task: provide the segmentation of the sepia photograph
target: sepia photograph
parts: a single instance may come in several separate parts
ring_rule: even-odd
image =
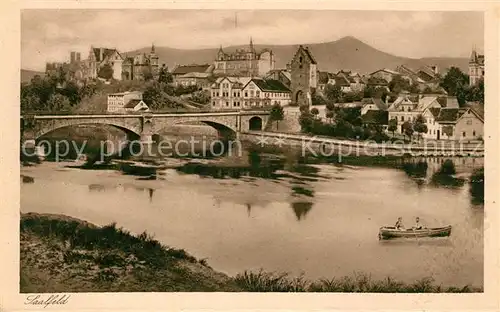
[[[24,8],[19,11],[20,58],[18,100],[19,126],[11,129],[14,137],[19,134],[18,167],[13,168],[20,190],[18,206],[11,207],[18,215],[19,242],[15,241],[19,291],[26,309],[51,308],[66,304],[83,293],[398,293],[408,294],[437,293],[485,294],[486,281],[485,231],[495,224],[484,217],[491,202],[485,194],[485,167],[489,177],[495,169],[485,161],[493,133],[485,131],[485,112],[495,113],[485,96],[485,78],[499,69],[491,67],[485,42],[485,11],[285,9],[238,9],[233,5],[227,9],[111,8]]]

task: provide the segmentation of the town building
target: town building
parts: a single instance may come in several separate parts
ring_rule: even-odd
[[[287,69],[276,69],[269,71],[269,72],[265,77],[265,79],[271,79],[280,81],[282,83],[289,88],[291,87],[291,74],[289,70]]]
[[[300,45],[290,63],[291,75],[291,84],[292,102],[298,106],[310,106],[312,103],[312,95],[316,92],[318,76],[317,75],[317,63],[309,49]]]
[[[142,100],[142,92],[138,91],[129,91],[123,92],[118,93],[108,94],[107,99],[107,112],[123,112],[129,110],[134,110],[138,107],[138,110],[143,110],[145,105],[147,106]]]
[[[361,100],[362,105],[361,110],[361,115],[365,115],[367,112],[372,111],[387,111],[388,107],[386,102],[385,104],[380,98],[365,98]],[[388,98],[387,96],[386,99]]]
[[[87,60],[83,61],[82,67],[83,77],[87,79],[97,79],[100,69],[107,65],[111,67],[113,71],[112,78],[116,80],[122,80],[122,72],[124,59],[122,55],[115,49],[103,48],[96,48],[91,46]]]
[[[483,139],[484,117],[472,108],[468,107],[460,108],[439,108],[433,107],[426,110],[423,115],[426,120],[426,124],[428,128],[428,132],[423,134],[423,137],[427,139],[440,140],[461,140],[471,141]]]
[[[423,115],[426,110],[430,108],[441,108],[441,105],[438,101],[438,97],[426,97],[419,95],[412,95],[408,93],[401,93],[398,97],[388,108],[389,116],[389,120],[395,119],[397,122],[397,128],[395,132],[399,133],[403,133],[403,124],[406,122],[414,122],[419,115]]]
[[[469,59],[469,82],[470,86],[476,85],[481,79],[483,79],[485,71],[484,64],[485,60],[484,55],[477,54],[476,50],[474,48]]]
[[[221,45],[214,62],[214,75],[229,76],[252,77],[263,77],[271,70],[275,69],[275,58],[273,52],[268,49],[264,49],[258,53],[254,47],[252,39],[251,38],[248,48],[238,49],[234,52],[230,53],[225,53]]]
[[[439,87],[439,80],[440,82],[438,67],[436,66],[429,66],[425,65],[420,67],[416,69],[412,68],[407,64],[397,66],[395,70],[405,77],[409,77],[411,83],[416,83],[421,92],[427,88],[434,90]]]
[[[291,100],[290,91],[280,80],[245,77],[236,77],[228,76],[226,77],[219,77],[211,87],[210,91],[212,108],[216,110],[249,108],[254,107],[263,107],[277,104],[283,106],[289,105]]]
[[[381,79],[387,83],[390,83],[395,76],[402,76],[401,73],[398,72],[390,69],[384,68],[383,68],[369,74],[368,76],[371,78]],[[406,78],[409,79],[409,78],[410,77]]]
[[[195,85],[199,86],[203,88],[209,88],[211,83],[210,82],[211,78],[213,75],[213,65],[205,64],[200,65],[196,64],[190,65],[179,65],[174,67],[171,73],[173,80],[173,84],[176,86],[182,85],[183,86],[190,86]]]
[[[144,80],[150,78],[157,78],[159,74],[160,65],[159,64],[159,58],[156,53],[154,44],[152,44],[149,54],[143,53],[137,53],[134,57],[128,56],[123,60],[122,69],[122,80]]]

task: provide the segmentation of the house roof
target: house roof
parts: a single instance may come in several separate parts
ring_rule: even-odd
[[[102,61],[113,54],[115,52],[116,52],[121,56],[116,49],[112,49],[104,48],[92,48],[96,61],[100,62]],[[100,53],[101,49],[103,50],[103,56],[101,60],[100,56]]]
[[[363,105],[375,104],[378,108],[380,110],[387,110],[387,105],[379,98],[363,98],[362,101]]]
[[[335,78],[334,76],[335,84],[335,85],[342,86],[350,86],[350,84],[348,80],[343,76],[336,76]]]
[[[290,92],[290,89],[289,89],[282,83],[278,80],[270,79],[259,79],[255,78],[250,81],[254,82],[261,91],[280,92]]]
[[[132,94],[142,94],[142,92],[140,91],[126,91],[124,92],[112,93],[108,94],[108,96],[113,95],[111,96],[116,96]]]
[[[369,77],[367,81],[367,84],[370,85],[380,85],[384,86],[388,85],[388,83],[385,79],[381,78],[373,77]]]
[[[302,50],[304,53],[309,59],[312,64],[317,64],[316,60],[315,59],[312,55],[313,54],[309,51],[308,47],[303,47],[301,44],[295,55],[297,55],[298,52]]]
[[[400,75],[400,73],[396,71],[390,69],[384,68],[382,69],[376,70],[376,71],[371,73],[370,75],[369,73],[370,76],[381,71],[382,71],[395,75]]]
[[[181,78],[197,78],[204,79],[210,77],[211,75],[210,73],[202,72],[191,72],[178,76]]]
[[[429,110],[433,116],[434,118],[438,118],[439,114],[441,110],[441,108],[434,107],[430,107],[432,108],[429,108]]]
[[[428,96],[421,98],[418,102],[418,104],[415,110],[418,111],[422,111],[422,112],[426,109],[435,101],[437,101],[437,97],[429,97]]]
[[[193,64],[191,65],[180,65],[174,68],[172,72],[172,75],[184,75],[184,74],[196,72],[197,73],[204,73],[208,71],[211,65],[207,64],[200,65],[198,64]]]
[[[138,104],[142,102],[145,103],[142,100],[138,99],[133,99],[129,101],[128,102],[125,106],[124,104],[124,108],[135,108]]]
[[[362,114],[362,119],[363,123],[368,124],[372,124],[387,125],[388,123],[388,113],[387,111],[379,110],[368,110],[363,116]]]
[[[459,118],[469,109],[466,108],[442,108],[440,111],[439,116],[435,119],[440,123],[456,123]]]
[[[471,108],[471,110],[475,112],[483,121],[484,119],[484,105],[479,102],[466,102],[467,106]]]

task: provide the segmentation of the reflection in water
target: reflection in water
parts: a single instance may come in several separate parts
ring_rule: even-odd
[[[98,184],[90,184],[88,187],[89,191],[91,192],[96,191],[98,192],[105,191],[105,189],[104,185]]]
[[[22,173],[36,176],[37,184],[21,187],[21,208],[23,212],[61,213],[100,224],[108,224],[114,222],[134,232],[151,231],[165,244],[185,249],[201,258],[208,258],[212,267],[233,276],[245,270],[263,268],[269,271],[285,271],[294,275],[303,272],[312,279],[348,275],[355,271],[370,272],[376,279],[390,276],[410,282],[425,276],[433,276],[437,282],[446,285],[483,284],[483,208],[471,205],[472,192],[466,187],[451,189],[435,186],[431,181],[433,175],[441,170],[444,159],[416,159],[385,163],[380,158],[375,165],[366,165],[364,159],[350,159],[348,165],[303,161],[288,155],[271,155],[255,152],[234,161],[228,157],[184,164],[188,161],[166,160],[172,170],[158,170],[165,173],[162,178],[152,181],[138,181],[135,177],[110,171],[92,172],[73,169],[58,173],[56,163],[46,163],[33,167],[20,169]],[[401,216],[408,221],[418,215],[429,225],[451,224],[455,230],[448,239],[395,240],[390,242],[380,242],[377,238],[379,227]],[[481,159],[463,161],[459,158],[454,177],[468,177],[474,168],[482,166]],[[408,179],[423,181],[424,192],[408,186]],[[238,179],[238,181],[216,180],[209,177],[221,179]],[[256,209],[262,205],[266,204],[267,209]]]
[[[475,170],[471,176],[470,181],[470,186],[469,190],[471,197],[471,202],[475,205],[482,205],[484,202],[484,167],[480,167],[482,168]]]
[[[150,188],[149,188],[148,192],[149,190],[149,199],[151,203],[152,201],[153,196],[154,192],[154,189]]]
[[[419,179],[422,178],[426,178],[427,174],[428,165],[426,161],[421,160],[415,163],[411,162],[407,162],[403,163],[402,167],[406,174],[410,177]]]
[[[312,209],[313,203],[309,202],[293,202],[290,204],[297,218],[297,221],[299,221],[305,218],[309,211]]]
[[[291,194],[295,196],[301,195],[304,195],[310,197],[314,197],[314,190],[303,188],[305,187],[297,186],[293,186],[292,189],[293,193]]]
[[[27,184],[34,183],[34,178],[30,176],[21,175],[22,180],[22,184],[23,183]]]

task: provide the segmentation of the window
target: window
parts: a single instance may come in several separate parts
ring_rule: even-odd
[[[463,137],[466,137],[466,132],[465,131],[462,133]]]
[[[258,89],[256,92],[256,96],[259,97],[260,97],[260,92]]]
[[[254,96],[254,92],[252,89],[250,92],[250,96],[253,97]]]
[[[229,102],[226,101],[226,106],[229,106]]]
[[[401,116],[401,121],[404,121],[404,116]]]
[[[472,125],[472,119],[468,119],[467,121],[467,125]]]
[[[245,91],[245,97],[248,97],[248,93],[249,92]]]
[[[474,130],[473,132],[473,136],[476,136],[476,132]]]

